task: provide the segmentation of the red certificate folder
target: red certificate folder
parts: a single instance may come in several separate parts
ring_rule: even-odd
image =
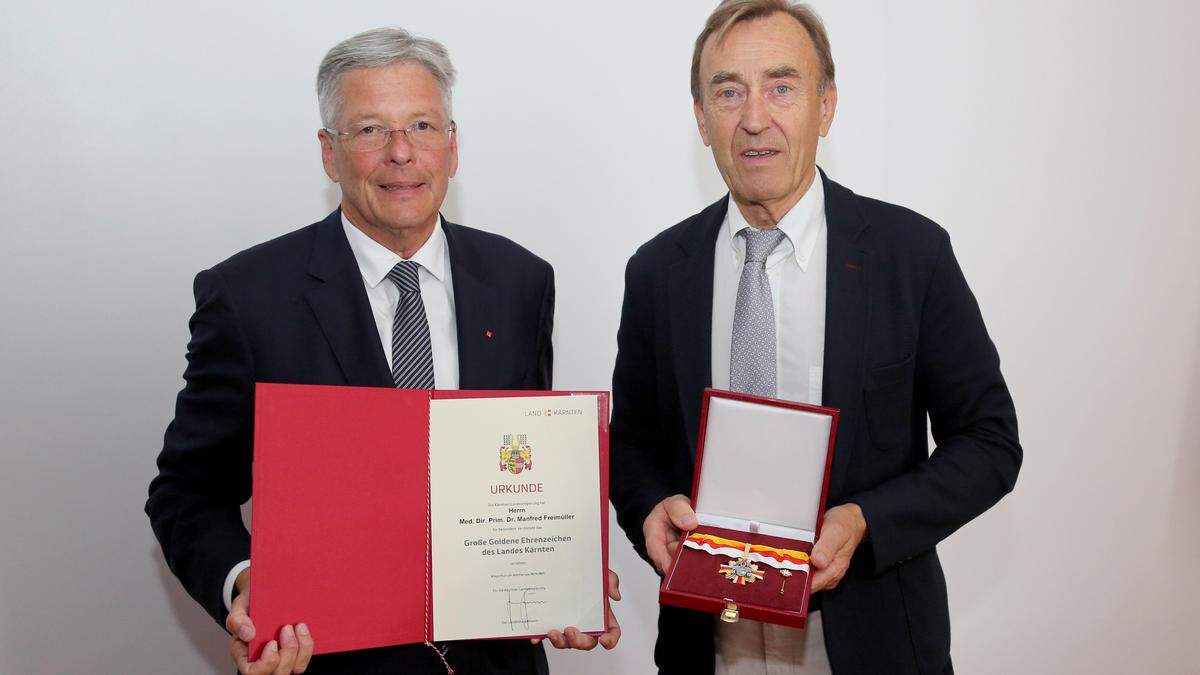
[[[811,576],[807,558],[821,529],[838,416],[836,409],[711,389],[705,389],[691,502],[700,526],[685,535],[660,586],[660,603],[719,614],[726,622],[746,619],[803,628],[806,620]]]
[[[267,384],[259,383],[256,392],[250,596],[250,614],[258,632],[250,648],[253,660],[284,625],[305,622],[313,633],[316,654],[435,640],[431,536],[430,491],[430,412],[431,400],[588,395],[597,397],[600,531],[601,570],[596,602],[607,603],[604,582],[607,566],[608,432],[608,392],[452,391]],[[477,638],[544,637],[544,633],[481,635]],[[495,467],[494,447],[485,459]]]

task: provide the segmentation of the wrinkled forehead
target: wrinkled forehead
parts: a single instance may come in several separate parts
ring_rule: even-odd
[[[723,35],[715,34],[708,39],[701,53],[700,66],[700,83],[703,88],[709,85],[714,73],[731,74],[747,81],[774,76],[778,72],[790,69],[806,78],[815,77],[820,66],[815,47],[807,31],[799,21],[784,13],[777,13],[770,16],[744,21],[734,25]]]
[[[344,121],[372,118],[400,121],[424,116],[442,119],[447,117],[443,95],[436,79],[428,70],[419,64],[403,62],[386,66],[354,68],[343,74],[339,82],[340,118]]]

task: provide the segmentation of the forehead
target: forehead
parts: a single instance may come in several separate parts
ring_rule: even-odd
[[[805,28],[795,19],[786,13],[778,12],[767,17],[740,22],[731,28],[719,44],[714,37],[709,39],[701,52],[700,69],[702,84],[706,83],[711,73],[719,70],[755,76],[767,69],[782,65],[793,66],[806,76],[814,76],[817,63],[815,48]]]
[[[353,69],[343,74],[339,86],[342,119],[349,120],[364,117],[379,117],[383,118],[402,117],[419,113],[444,115],[445,111],[440,88],[435,78],[422,66],[412,63],[398,63],[382,67]]]

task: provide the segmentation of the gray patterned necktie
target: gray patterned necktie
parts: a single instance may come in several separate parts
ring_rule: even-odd
[[[766,261],[771,252],[783,241],[785,234],[777,229],[758,230],[747,226],[736,234],[745,238],[746,248],[745,260],[738,288],[732,335],[730,361],[730,386],[732,390],[756,395],[774,397],[777,391],[776,344],[776,325],[771,290],[766,271]]]
[[[397,388],[420,389],[432,389],[435,383],[430,332],[420,292],[419,281],[420,264],[410,261],[400,261],[390,270],[387,276],[398,287],[400,294],[393,325],[392,348],[392,376]]]

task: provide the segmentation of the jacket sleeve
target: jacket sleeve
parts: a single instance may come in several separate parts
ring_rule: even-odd
[[[1013,489],[1022,459],[1014,405],[1001,373],[998,353],[988,335],[976,301],[953,254],[948,235],[941,230],[940,248],[922,308],[915,357],[914,394],[927,410],[936,447],[929,457],[901,475],[846,500],[861,506],[867,522],[874,571],[878,573],[929,549],[990,507]]]
[[[539,315],[536,343],[536,358],[533,372],[527,388],[534,390],[551,390],[553,381],[553,329],[555,309],[555,280],[553,266],[546,264],[546,272]]]
[[[613,411],[610,461],[611,497],[619,522],[639,555],[648,561],[642,529],[644,520],[659,502],[677,492],[669,488],[669,480],[661,466],[669,447],[662,428],[659,410],[657,372],[652,304],[654,296],[652,275],[637,272],[636,257],[626,266],[625,291],[617,340],[618,350],[613,378]]]
[[[222,596],[223,581],[235,564],[249,558],[250,539],[238,508],[250,498],[251,482],[253,371],[249,347],[220,274],[212,269],[198,274],[194,283],[196,309],[191,319],[184,387],[177,397],[175,417],[166,430],[163,448],[157,460],[159,472],[150,484],[145,509],[168,565],[190,594],[221,625],[227,613]]]

